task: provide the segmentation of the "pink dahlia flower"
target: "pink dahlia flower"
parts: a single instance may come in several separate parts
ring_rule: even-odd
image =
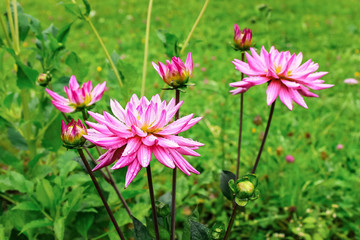
[[[309,89],[318,90],[329,88],[335,85],[330,84],[324,84],[324,81],[319,79],[320,78],[327,74],[327,72],[315,72],[318,68],[318,64],[311,61],[311,59],[301,65],[302,59],[303,57],[301,52],[297,55],[295,54],[291,55],[289,51],[281,52],[272,47],[268,53],[263,46],[260,55],[258,55],[254,48],[250,48],[252,56],[246,52],[246,56],[248,63],[235,59],[233,62],[237,70],[249,76],[242,81],[236,82],[230,84],[231,87],[236,87],[237,89],[231,91],[234,95],[245,92],[252,86],[259,85],[268,82],[267,95],[267,104],[271,105],[279,95],[281,101],[287,106],[290,111],[293,108],[292,101],[305,108],[308,108],[302,96],[309,97],[317,97],[319,96],[309,91]]]
[[[173,88],[185,87],[188,81],[192,74],[193,68],[193,62],[191,52],[189,52],[185,63],[179,58],[177,57],[173,57],[171,62],[168,60],[166,60],[166,65],[158,61],[158,65],[157,65],[153,62],[152,61],[153,66],[158,73],[166,84]]]
[[[252,43],[252,31],[249,29],[245,28],[245,29],[241,31],[239,28],[238,24],[234,24],[234,40],[235,48],[239,50],[245,51],[249,49]]]
[[[96,102],[100,100],[105,90],[106,82],[99,84],[93,89],[92,82],[90,81],[86,82],[80,87],[75,77],[76,76],[71,76],[69,84],[69,88],[65,85],[64,90],[68,98],[67,99],[52,91],[46,88],[47,93],[53,98],[52,103],[59,111],[66,113],[74,112],[74,111],[91,106]]]
[[[153,153],[158,161],[167,167],[172,168],[177,167],[186,174],[190,176],[190,172],[198,174],[200,173],[188,163],[182,155],[200,156],[195,150],[204,145],[199,142],[175,135],[179,133],[187,130],[199,121],[201,117],[193,118],[194,114],[189,115],[170,123],[173,117],[183,103],[183,101],[176,105],[174,98],[167,104],[164,100],[162,103],[159,95],[153,96],[150,101],[145,96],[140,99],[134,94],[129,102],[124,109],[117,101],[111,99],[110,104],[114,116],[104,111],[103,115],[91,112],[88,113],[99,123],[85,122],[93,129],[88,129],[88,135],[84,136],[89,141],[103,148],[109,150],[98,159],[100,163],[92,170],[96,170],[109,165],[117,161],[111,169],[117,169],[128,166],[125,184],[126,188],[135,177],[142,167],[148,167]]]

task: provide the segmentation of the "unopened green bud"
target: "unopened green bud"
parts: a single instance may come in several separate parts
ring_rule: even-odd
[[[49,71],[46,73],[42,73],[38,76],[37,81],[40,86],[46,87],[50,81],[51,81],[52,77],[51,73]]]
[[[251,196],[253,193],[255,188],[254,187],[253,183],[252,183],[249,181],[242,181],[237,184],[237,187],[239,191],[239,197],[243,198],[247,198]]]

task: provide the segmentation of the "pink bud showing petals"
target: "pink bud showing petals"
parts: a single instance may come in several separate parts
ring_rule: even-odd
[[[96,102],[100,100],[105,90],[106,82],[99,84],[93,89],[92,82],[90,81],[86,82],[80,87],[75,77],[76,76],[72,76],[69,83],[69,87],[65,86],[64,90],[68,98],[65,98],[54,92],[46,88],[47,93],[50,95],[53,100],[51,101],[54,106],[61,112],[68,113],[81,110],[88,107],[92,106]]]
[[[175,114],[183,103],[182,101],[176,105],[174,98],[168,103],[161,101],[159,95],[153,96],[150,101],[145,97],[139,98],[134,94],[124,109],[116,100],[111,100],[110,105],[114,116],[106,112],[103,115],[91,112],[88,113],[99,123],[86,122],[91,128],[85,138],[94,144],[109,150],[97,160],[100,162],[94,170],[96,170],[116,162],[111,169],[118,169],[128,166],[125,183],[126,188],[141,169],[147,167],[150,163],[152,155],[162,164],[167,167],[172,168],[177,167],[187,175],[191,173],[200,174],[197,170],[189,164],[182,155],[196,156],[200,156],[195,150],[204,144],[184,137],[176,136],[179,133],[187,130],[201,120],[201,117],[193,118],[194,114],[183,117],[173,122],[171,122]]]
[[[153,66],[158,73],[166,84],[167,84],[174,89],[187,87],[185,86],[192,75],[193,67],[193,62],[191,54],[191,52],[189,52],[185,64],[180,58],[176,57],[173,57],[171,62],[168,60],[166,60],[166,65],[160,62],[159,61],[157,66],[153,61],[152,64]]]
[[[252,31],[249,29],[245,28],[245,29],[241,31],[239,28],[238,24],[234,24],[234,40],[235,48],[238,50],[245,51],[249,50],[250,47],[252,43]]]
[[[72,119],[71,122],[66,125],[64,121],[62,119],[61,132],[61,138],[63,142],[65,147],[70,148],[75,148],[80,147],[84,144],[86,140],[86,139],[82,136],[87,134],[87,129],[79,119],[78,122],[77,122]]]
[[[287,155],[285,158],[286,162],[291,163],[295,162],[294,161],[294,157],[291,155]]]

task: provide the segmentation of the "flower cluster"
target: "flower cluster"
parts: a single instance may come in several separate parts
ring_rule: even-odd
[[[199,142],[176,135],[190,128],[199,121],[201,117],[193,118],[194,114],[191,114],[172,122],[171,121],[183,102],[176,105],[173,98],[167,105],[166,101],[161,101],[159,95],[153,96],[150,101],[145,96],[140,99],[134,94],[125,109],[116,101],[112,99],[110,103],[111,109],[115,117],[104,111],[103,115],[91,112],[88,113],[99,123],[85,122],[93,129],[88,129],[88,135],[83,136],[93,144],[109,150],[98,159],[99,163],[93,170],[95,170],[109,165],[117,161],[111,169],[117,169],[128,166],[125,184],[126,188],[135,177],[142,167],[147,167],[153,154],[158,161],[165,166],[171,168],[177,167],[186,174],[190,176],[190,172],[198,174],[200,173],[188,163],[182,155],[200,156],[195,150],[204,145]]]
[[[69,148],[73,148],[80,147],[84,144],[86,140],[86,139],[82,136],[87,134],[87,130],[85,126],[83,124],[81,120],[77,120],[79,121],[77,122],[72,119],[71,122],[66,125],[64,121],[62,119],[61,132],[61,138],[63,142],[65,147]]]
[[[165,83],[172,89],[184,88],[192,74],[193,68],[193,62],[191,54],[191,52],[189,52],[185,63],[179,58],[177,57],[173,57],[171,62],[168,60],[166,60],[166,65],[158,61],[158,65],[156,65],[153,61],[152,63],[154,67]]]
[[[281,52],[272,47],[268,53],[263,46],[260,55],[256,52],[254,48],[250,48],[252,56],[246,52],[246,56],[248,63],[235,59],[233,62],[237,70],[249,76],[242,81],[236,82],[230,84],[231,87],[236,87],[237,89],[230,91],[235,94],[246,92],[250,87],[268,82],[269,84],[267,90],[267,104],[269,105],[273,103],[279,95],[281,101],[291,110],[293,109],[292,101],[307,109],[307,106],[302,96],[311,97],[317,97],[319,96],[309,91],[309,89],[318,90],[329,88],[335,85],[328,84],[324,84],[324,81],[319,79],[320,78],[327,74],[327,72],[315,72],[318,68],[318,64],[313,62],[311,59],[301,65],[302,59],[303,57],[301,52],[297,55],[295,54],[291,55],[289,51]]]
[[[52,103],[60,112],[68,113],[76,111],[81,110],[92,105],[96,102],[100,100],[105,90],[106,82],[99,84],[93,89],[92,82],[90,81],[86,82],[80,87],[74,75],[70,77],[69,87],[65,86],[64,90],[68,98],[67,99],[52,91],[46,88],[47,93],[53,98]]]
[[[234,27],[234,41],[235,49],[238,50],[245,51],[250,49],[252,42],[252,30],[245,28],[242,32],[239,28],[238,24],[235,24]]]

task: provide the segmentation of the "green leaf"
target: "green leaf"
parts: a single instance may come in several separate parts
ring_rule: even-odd
[[[134,228],[134,239],[137,240],[152,240],[152,239],[147,229],[139,220],[134,217],[132,217]]]
[[[15,156],[10,152],[9,152],[0,146],[0,163],[2,163],[6,165],[11,166],[15,169],[19,171],[22,171],[23,168],[22,161],[21,161]]]
[[[77,4],[73,3],[63,3],[62,5],[65,7],[66,11],[78,18],[81,19],[83,18],[81,10]]]
[[[17,86],[21,89],[29,88],[33,88],[35,85],[36,80],[39,74],[36,70],[29,67],[19,61],[16,61],[17,67],[18,68],[17,73]]]
[[[7,131],[7,135],[9,140],[13,146],[21,150],[27,150],[28,148],[27,142],[26,141],[22,135],[14,128],[8,128]]]
[[[18,16],[19,35],[19,37],[20,41],[24,41],[26,38],[30,29],[30,26],[28,16],[27,14],[19,13]]]
[[[169,33],[165,30],[158,30],[157,33],[158,38],[161,40],[164,46],[166,55],[169,57],[177,56],[178,57],[179,48],[178,45],[178,39],[176,35]]]
[[[60,240],[63,240],[64,236],[65,228],[65,217],[59,217],[61,218],[56,218],[54,224],[54,230],[56,238]]]
[[[75,52],[71,52],[67,57],[65,61],[66,65],[68,65],[72,70],[73,75],[75,75],[77,79],[82,79],[87,75],[88,69],[77,54]]]
[[[233,199],[233,194],[228,184],[231,179],[235,180],[235,174],[229,171],[224,170],[221,172],[220,183],[220,187],[223,194],[228,200],[232,201]]]
[[[213,240],[217,240],[222,239],[225,233],[225,224],[221,222],[215,222],[213,226],[212,225],[211,233],[211,237]]]
[[[67,37],[70,31],[72,24],[72,23],[68,24],[67,24],[61,28],[58,32],[56,37],[57,41],[63,44],[65,44],[66,40]]]
[[[61,130],[61,120],[62,118],[60,114],[58,114],[58,117],[49,125],[44,134],[44,136],[42,140],[42,146],[48,150],[56,152],[62,145],[61,136],[60,138]]]
[[[77,217],[75,223],[76,230],[77,230],[79,234],[84,238],[82,239],[88,239],[87,233],[93,223],[94,219],[94,214],[90,213],[83,213]]]
[[[37,220],[34,220],[24,225],[22,229],[21,230],[20,234],[30,229],[43,227],[52,226],[53,224],[50,220],[46,219],[41,219]]]
[[[21,174],[17,172],[12,171],[8,171],[7,170],[6,175],[0,175],[1,176],[0,181],[0,191],[15,190],[16,190],[23,193],[27,193],[29,194],[33,192],[33,188],[34,186],[33,182],[32,182],[28,180]]]
[[[91,7],[88,1],[87,0],[83,0],[83,2],[85,6],[85,11],[86,9],[85,14],[86,16],[90,16],[89,15],[91,11]]]
[[[24,201],[26,202],[22,202],[18,204],[14,207],[13,206],[12,210],[16,210],[33,211],[39,211],[41,210],[40,206],[36,203],[32,201]]]
[[[191,219],[189,219],[190,227],[190,240],[210,240],[210,232],[208,228],[204,225]]]
[[[42,181],[39,181],[36,187],[36,191],[35,194],[36,198],[42,205],[44,207],[49,209],[53,207],[54,199],[54,193],[51,185],[48,180],[44,179],[40,180]]]

